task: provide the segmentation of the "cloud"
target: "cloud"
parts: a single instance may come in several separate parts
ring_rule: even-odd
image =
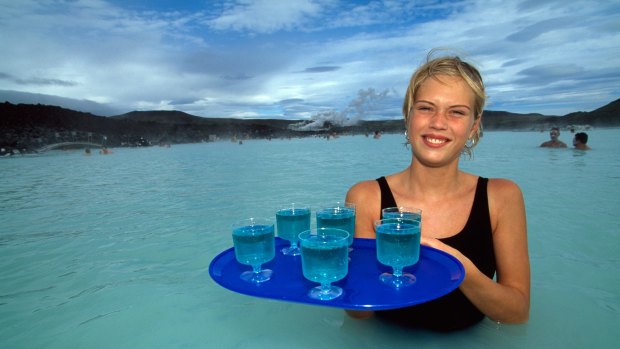
[[[195,103],[200,102],[200,100],[198,100],[191,98],[182,98],[178,99],[169,101],[169,104],[175,106],[180,106],[191,105]]]
[[[512,66],[521,64],[526,63],[526,61],[522,59],[514,59],[505,62],[500,66],[503,68],[510,67]]]
[[[0,80],[7,80],[14,83],[18,85],[45,85],[68,86],[75,86],[78,84],[71,81],[67,81],[59,79],[44,78],[38,77],[19,78],[9,74],[0,72]]]
[[[292,99],[287,99],[279,101],[279,104],[283,105],[296,104],[304,102],[304,100],[299,98],[294,98]]]
[[[282,30],[290,30],[299,28],[308,20],[320,14],[322,9],[320,2],[308,0],[298,0],[276,1],[263,0],[251,1],[243,0],[223,10],[221,14],[207,22],[210,28],[221,31],[229,30],[238,31],[243,31],[257,33],[271,33]]]
[[[547,65],[540,65],[521,70],[518,75],[523,77],[516,82],[524,83],[528,83],[528,81],[534,80],[537,84],[543,81],[555,82],[555,81],[569,78],[579,75],[584,72],[583,68],[575,64],[549,64]]]
[[[534,39],[546,33],[561,30],[565,28],[575,27],[575,23],[580,23],[581,17],[573,16],[566,16],[568,17],[554,18],[542,21],[529,25],[522,29],[506,37],[506,40],[518,42],[526,42]]]
[[[307,68],[302,71],[304,73],[317,73],[330,72],[335,71],[340,69],[340,67],[334,66],[316,66],[318,67],[313,67]]]
[[[223,75],[222,78],[226,80],[247,80],[252,79],[252,76],[248,75],[245,73],[239,73],[235,75]]]
[[[0,2],[0,47],[7,48],[0,57],[0,89],[89,101],[127,111],[145,109],[176,109],[202,116],[258,116],[308,119],[320,112],[345,110],[360,90],[395,91],[376,103],[371,118],[400,117],[400,104],[410,76],[431,48],[439,46],[466,51],[463,57],[475,63],[481,70],[491,99],[489,106],[518,112],[539,108],[558,114],[599,107],[620,96],[620,61],[616,60],[620,47],[619,5],[613,2],[513,1],[376,1],[337,2],[329,1],[237,1],[188,3],[182,2],[157,9],[159,2],[145,2],[139,5],[99,0],[83,0],[72,2],[48,2],[22,0]],[[541,99],[558,100],[547,107]]]

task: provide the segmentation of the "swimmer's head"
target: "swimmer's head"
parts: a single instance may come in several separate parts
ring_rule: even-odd
[[[582,144],[587,144],[588,140],[588,136],[586,133],[582,132],[575,134],[574,139],[574,145],[577,141],[578,142]]]

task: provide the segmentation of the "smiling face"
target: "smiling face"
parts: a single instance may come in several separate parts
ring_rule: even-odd
[[[405,96],[402,111],[408,128],[410,116],[413,115],[415,102],[422,84],[429,80],[433,79],[441,81],[440,77],[448,78],[449,77],[460,79],[469,87],[474,97],[474,104],[469,106],[475,117],[476,132],[471,135],[471,142],[462,150],[467,154],[471,156],[472,150],[480,139],[482,129],[481,118],[486,100],[486,94],[483,80],[478,70],[472,65],[462,60],[457,56],[447,56],[432,58],[435,51],[433,50],[427,55],[427,61],[414,72],[410,80]]]
[[[474,113],[475,94],[462,78],[444,75],[440,75],[425,80],[420,86],[416,93],[408,122],[408,132],[415,160],[428,166],[437,167],[454,162],[457,163],[467,140],[476,132],[480,119],[474,119]]]

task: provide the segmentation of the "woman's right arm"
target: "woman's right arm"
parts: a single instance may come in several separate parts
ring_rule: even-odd
[[[381,193],[377,181],[373,180],[360,182],[351,187],[347,193],[345,201],[356,205],[355,237],[360,238],[375,238],[374,221],[379,219],[381,207]]]
[[[355,237],[360,238],[375,238],[374,221],[379,219],[379,214],[381,207],[381,196],[377,181],[373,180],[358,183],[350,188],[346,196],[346,202],[352,203],[356,205]],[[372,317],[375,312],[372,311],[346,310],[346,313],[353,318],[358,319],[364,319]]]

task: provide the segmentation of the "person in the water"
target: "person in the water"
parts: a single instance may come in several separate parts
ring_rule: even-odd
[[[573,139],[573,145],[575,149],[582,150],[591,150],[591,149],[587,144],[588,140],[588,136],[586,132],[582,132],[575,134],[575,135]]]
[[[422,244],[445,251],[458,259],[465,268],[465,278],[456,290],[435,300],[417,305],[394,310],[370,311],[346,310],[354,318],[367,318],[371,316],[408,327],[421,327],[441,331],[464,329],[478,323],[486,317],[502,323],[522,323],[528,320],[530,307],[530,268],[528,252],[526,218],[523,196],[519,187],[511,180],[495,178],[489,179],[461,171],[459,167],[459,159],[463,153],[469,154],[480,139],[482,128],[481,118],[486,98],[483,81],[477,68],[455,56],[432,58],[432,50],[428,59],[413,75],[406,93],[403,108],[407,139],[412,151],[411,164],[402,171],[380,178],[357,183],[349,189],[345,200],[356,205],[356,238],[375,238],[374,222],[380,219],[382,207],[414,207],[422,210]]]
[[[553,127],[550,131],[550,140],[542,143],[539,147],[561,148],[566,148],[567,146],[565,143],[559,140],[560,130],[558,127]]]

